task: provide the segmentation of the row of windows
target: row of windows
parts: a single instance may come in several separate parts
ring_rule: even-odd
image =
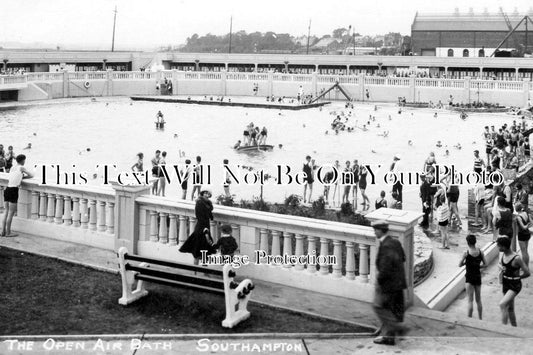
[[[469,57],[470,53],[468,49],[464,49],[462,55],[464,57]],[[478,53],[478,57],[485,57],[485,53],[484,49],[480,49]],[[448,57],[454,57],[454,50],[452,49],[448,49]]]

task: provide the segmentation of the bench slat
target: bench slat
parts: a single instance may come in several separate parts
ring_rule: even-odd
[[[214,288],[187,283],[165,279],[163,279],[156,277],[144,275],[135,275],[136,279],[160,284],[174,286],[178,286],[191,289],[200,290],[207,292],[215,293],[220,294],[225,294],[223,289]]]
[[[204,287],[217,288],[223,290],[224,286],[222,279],[213,279],[204,277],[200,275],[191,275],[179,274],[174,272],[157,269],[146,267],[137,266],[126,264],[126,270],[136,271],[142,274],[159,278],[164,279],[202,286]]]
[[[217,275],[221,277],[223,276],[222,270],[218,270],[187,264],[177,263],[168,261],[148,258],[142,257],[137,255],[125,254],[124,257],[125,260],[129,260],[141,262],[145,262],[151,264],[153,264],[181,269],[193,271],[197,271],[203,273]]]

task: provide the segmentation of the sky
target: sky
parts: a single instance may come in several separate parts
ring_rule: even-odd
[[[44,43],[64,48],[111,49],[114,6],[118,7],[115,49],[154,49],[162,45],[176,45],[184,43],[192,34],[224,34],[229,32],[230,17],[233,16],[233,31],[260,32],[272,31],[294,35],[305,35],[311,18],[311,34],[320,35],[331,33],[334,28],[353,26],[358,33],[371,35],[398,31],[407,36],[416,13],[452,13],[456,7],[462,12],[467,12],[471,8],[476,12],[483,12],[485,8],[490,12],[498,12],[500,5],[507,12],[513,12],[516,7],[522,14],[533,8],[533,0],[448,0],[444,1],[418,0],[335,0],[327,1],[309,0],[305,1],[275,0],[257,1],[245,0],[41,0],[0,0],[0,45],[7,42],[34,43]]]

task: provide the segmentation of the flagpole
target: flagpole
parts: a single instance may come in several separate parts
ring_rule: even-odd
[[[112,46],[111,50],[113,53],[114,49],[115,37],[116,19],[117,11],[117,6],[115,6],[114,15],[113,31],[112,42]]]

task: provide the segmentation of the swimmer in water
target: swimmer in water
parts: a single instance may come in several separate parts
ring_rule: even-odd
[[[306,128],[306,126],[307,125],[303,124],[303,128]]]
[[[390,114],[388,117],[389,120],[392,120],[392,118]]]
[[[456,143],[458,144],[454,146],[455,148],[460,150],[462,147],[460,143]]]
[[[328,135],[328,131],[326,129],[325,134],[326,135]]]
[[[279,149],[282,149],[283,145],[281,144],[278,145]]]
[[[378,153],[376,151],[372,149],[371,152],[374,153]]]
[[[442,147],[442,144],[440,140],[436,143],[436,147],[440,147],[438,148]]]
[[[22,149],[31,149],[32,148],[32,144],[31,143],[27,143],[29,144],[24,148]]]
[[[450,150],[446,149],[445,154],[447,156],[449,156],[449,151]]]
[[[436,111],[434,114],[434,118],[437,118],[438,117],[438,113]]]
[[[408,142],[409,147],[410,146],[414,145],[413,144],[413,143],[410,139]]]
[[[174,138],[178,138],[178,134],[176,132],[174,135]]]
[[[379,128],[380,128],[380,124],[378,123],[376,127]]]
[[[37,136],[37,132],[36,134],[34,131],[33,136]]]

